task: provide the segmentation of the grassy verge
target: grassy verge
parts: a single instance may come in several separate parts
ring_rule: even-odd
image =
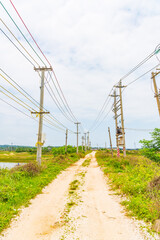
[[[91,159],[86,159],[82,164],[83,167],[88,167],[90,165]]]
[[[60,172],[68,167],[72,164],[76,162],[79,158],[85,156],[74,154],[69,154],[65,156],[61,155],[53,158],[53,157],[49,156],[42,161],[42,166],[40,167],[37,166],[36,163],[29,163],[25,165],[17,167],[13,169],[9,170],[4,169],[0,169],[0,232],[9,225],[11,219],[18,214],[19,208],[22,206],[26,206],[29,204],[29,200],[35,197],[39,193],[40,193],[44,186],[50,183]]]
[[[114,157],[104,151],[100,151],[96,153],[96,156],[98,163],[102,168],[104,172],[110,178],[113,189],[118,189],[121,195],[127,196],[127,200],[123,201],[122,204],[126,206],[129,215],[135,216],[139,219],[142,219],[147,222],[154,222],[155,220],[160,218],[160,170],[159,165],[152,161],[142,156],[138,156],[130,155],[125,158],[121,157],[120,158]]]

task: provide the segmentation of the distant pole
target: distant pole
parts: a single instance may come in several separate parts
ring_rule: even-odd
[[[77,125],[77,133],[76,131],[77,137],[77,155],[78,153],[78,136],[79,134],[78,129],[78,125],[81,123],[79,122],[74,123]]]
[[[32,114],[38,114],[39,116],[39,121],[38,136],[38,140],[36,146],[37,144],[37,161],[40,166],[41,164],[42,147],[43,144],[42,141],[42,135],[43,119],[43,114],[46,114],[50,112],[43,112],[44,95],[44,85],[45,71],[51,71],[52,69],[53,68],[48,68],[44,67],[40,68],[40,67],[38,68],[34,68],[35,71],[41,71],[41,78],[40,95],[40,103],[39,112],[32,112]]]
[[[85,137],[85,152],[87,150],[86,141],[86,134],[88,133],[84,133]]]
[[[156,82],[155,77],[155,76],[159,74],[160,72],[156,73],[153,73],[152,71],[152,76],[154,88],[155,96],[157,103],[159,115],[160,117],[160,102],[159,95]]]
[[[65,132],[66,137],[65,144],[65,153],[67,153],[67,146],[68,134],[68,129],[66,129],[66,134]]]
[[[84,141],[84,137],[82,135],[82,150],[83,152]]]
[[[87,139],[88,151],[89,149],[89,131],[87,132],[88,134]]]
[[[113,155],[112,142],[111,138],[110,129],[108,126],[108,130],[110,143],[111,153],[113,157]]]
[[[105,150],[107,148],[106,143],[105,141]]]

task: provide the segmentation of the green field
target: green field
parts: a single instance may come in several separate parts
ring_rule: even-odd
[[[134,216],[147,222],[154,222],[155,220],[160,218],[160,165],[157,163],[148,159],[148,158],[139,155],[139,153],[135,154],[134,153],[128,154],[126,158],[121,157],[117,159],[116,155],[112,158],[111,154],[105,151],[97,151],[96,155],[98,163],[101,167],[105,174],[108,176],[112,189],[117,190],[117,194],[127,197],[122,203],[128,211],[128,215]]]

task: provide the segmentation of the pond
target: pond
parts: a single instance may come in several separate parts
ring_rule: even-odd
[[[0,162],[0,168],[6,168],[10,169],[18,165],[19,163],[5,162]]]

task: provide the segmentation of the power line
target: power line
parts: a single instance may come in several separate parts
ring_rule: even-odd
[[[24,21],[20,15],[18,11],[12,1],[10,0],[10,2],[12,5],[17,14],[25,27],[32,39],[40,51],[43,56],[50,66],[52,66],[48,59],[47,58],[41,49],[31,33],[28,28]],[[63,97],[67,107],[70,113],[74,119],[74,120],[78,121],[77,120],[68,104],[66,99],[61,88],[56,75],[53,69],[53,67],[52,67],[52,71],[53,73],[58,86]]]
[[[33,67],[34,65],[26,55],[19,49],[16,45],[8,36],[0,27],[0,30],[5,36],[15,47],[26,59],[30,64],[32,64]]]
[[[160,64],[158,64],[152,68],[137,78],[132,81],[128,84],[127,83],[126,87],[130,85],[138,80],[153,70],[160,65]]]
[[[123,128],[127,130],[140,131],[153,131],[155,129],[142,129],[128,128]]]
[[[16,27],[23,37],[34,52],[44,65],[46,66],[46,64],[44,62],[40,57],[32,46],[23,33],[18,26],[9,13],[2,3],[1,1],[0,3],[1,5],[9,17]]]
[[[33,104],[37,107],[39,108],[40,104],[30,95],[21,87],[20,86],[19,84],[10,77],[1,69],[0,69],[13,83],[14,81],[14,83],[13,85],[10,81],[1,74],[0,75],[5,80],[10,84],[20,93],[26,98]],[[55,121],[59,124],[63,126],[64,128],[68,128],[64,125],[51,114],[47,117],[49,117]],[[15,83],[19,88],[23,91],[21,91],[16,87],[14,85]],[[70,132],[74,132],[73,131],[69,129]],[[28,96],[32,99],[30,99],[26,96]],[[47,112],[48,110],[44,108]],[[36,104],[34,103],[35,101],[36,103]]]
[[[37,65],[38,67],[39,65],[37,62],[31,55],[27,50],[21,43],[18,39],[9,28],[4,22],[1,18],[0,20],[10,33],[19,44],[23,49],[30,57],[31,59],[32,57],[32,59]]]
[[[32,119],[33,120],[37,121],[38,120],[29,115],[24,112],[11,104],[7,102],[1,98],[0,99],[2,101],[13,108],[21,113],[26,116]],[[55,131],[59,131],[58,130],[51,127],[45,124],[43,125],[46,126],[46,127],[51,129]]]

